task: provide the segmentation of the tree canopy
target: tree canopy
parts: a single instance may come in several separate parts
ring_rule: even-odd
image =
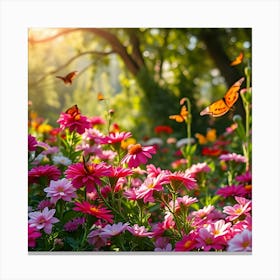
[[[204,132],[206,128],[210,126],[223,127],[229,123],[233,113],[229,113],[225,117],[214,119],[200,116],[199,112],[212,101],[222,98],[228,88],[244,74],[244,67],[251,64],[251,29],[243,28],[96,28],[52,28],[38,29],[34,28],[29,30],[28,38],[29,42],[29,99],[32,103],[32,109],[47,120],[50,124],[55,125],[58,114],[74,104],[78,104],[83,113],[91,115],[100,115],[112,108],[115,112],[114,117],[117,123],[129,130],[139,137],[151,134],[155,126],[162,125],[171,125],[179,135],[185,133],[179,124],[169,119],[168,116],[179,113],[180,107],[179,102],[181,98],[186,97],[190,98],[193,117],[193,124],[192,129],[196,132]],[[55,76],[62,76],[74,70],[78,70],[78,75],[71,86],[67,86]],[[229,64],[240,52],[244,52],[244,63],[233,67]],[[244,110],[240,102],[236,102],[234,114],[244,115]],[[101,103],[97,97],[98,93],[102,93],[105,99]]]

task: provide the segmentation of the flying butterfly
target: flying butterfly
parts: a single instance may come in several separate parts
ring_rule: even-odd
[[[230,66],[234,66],[239,64],[242,63],[244,56],[243,52],[241,52],[230,64]]]
[[[227,113],[238,99],[239,95],[238,91],[239,91],[241,85],[245,79],[243,76],[241,79],[240,79],[232,85],[223,98],[213,103],[200,112],[200,116],[207,115],[211,115],[214,117],[219,117]]]
[[[100,91],[97,95],[97,97],[98,101],[102,101],[106,99],[105,98],[104,96]]]
[[[185,121],[187,119],[188,113],[186,106],[185,105],[181,107],[181,109],[180,114],[175,115],[171,115],[170,114],[169,119],[175,120],[175,121],[180,123]]]
[[[80,115],[81,113],[81,112],[77,105],[76,104],[66,110],[65,113],[70,115],[74,118]]]
[[[64,83],[64,84],[68,85],[66,84],[72,84],[73,79],[77,76],[78,71],[74,71],[67,74],[67,75],[63,77],[64,76],[56,76],[56,78],[61,79]]]

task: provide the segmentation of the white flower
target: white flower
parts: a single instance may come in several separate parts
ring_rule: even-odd
[[[70,159],[62,155],[55,155],[57,156],[53,156],[52,159],[55,165],[56,163],[56,165],[59,164],[66,166],[70,165],[73,162]]]

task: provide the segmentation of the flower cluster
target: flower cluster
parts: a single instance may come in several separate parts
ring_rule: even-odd
[[[154,131],[159,135],[165,135],[166,144],[177,150],[170,159],[169,168],[162,167],[159,161],[154,159],[159,155],[164,157],[168,150],[159,149],[159,145],[133,141],[131,132],[112,130],[106,133],[102,128],[106,122],[99,117],[88,117],[81,114],[75,106],[72,113],[61,113],[57,122],[61,126],[44,132],[44,138],[40,137],[40,133],[28,135],[28,192],[28,244],[29,250],[42,251],[170,251],[218,251],[239,252],[252,251],[252,178],[247,159],[242,152],[229,148],[236,129],[227,129],[221,140],[214,129],[208,130],[206,136],[196,133],[197,144],[194,139],[180,144],[166,137],[172,134],[173,130],[168,126],[157,126]],[[193,150],[193,156],[184,157],[185,146],[200,145],[201,149]]]

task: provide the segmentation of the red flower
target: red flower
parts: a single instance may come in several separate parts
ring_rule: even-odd
[[[102,162],[98,164],[93,163],[89,164],[77,163],[70,165],[66,171],[65,170],[66,178],[68,179],[72,179],[72,185],[76,188],[80,188],[84,186],[86,186],[87,192],[92,192],[94,189],[96,184],[99,185],[101,184],[101,178],[104,176],[108,176],[111,174],[110,167],[105,164],[105,163]]]
[[[169,134],[173,133],[173,129],[169,126],[166,126],[162,125],[163,126],[157,126],[154,128],[154,132],[157,134],[159,134],[164,133]]]
[[[75,203],[76,207],[73,208],[73,210],[87,214],[100,218],[109,222],[109,223],[113,223],[113,216],[109,210],[100,206],[91,205],[89,202],[85,201],[81,202],[82,203],[77,202]]]

